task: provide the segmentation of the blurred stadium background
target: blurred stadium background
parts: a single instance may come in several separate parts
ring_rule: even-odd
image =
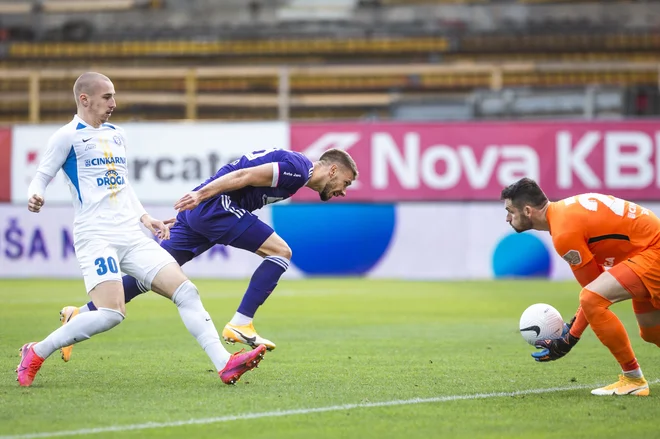
[[[360,290],[368,278],[434,281],[441,297],[444,281],[479,280],[488,292],[499,278],[522,277],[570,281],[569,267],[553,252],[548,234],[512,234],[499,199],[500,188],[525,175],[538,179],[552,199],[588,191],[608,193],[640,202],[660,213],[660,1],[456,0],[53,0],[20,1],[0,0],[0,278],[81,278],[72,245],[70,196],[60,175],[46,193],[47,206],[40,215],[27,214],[26,191],[49,136],[76,112],[70,88],[78,75],[91,69],[108,75],[116,86],[118,107],[111,120],[127,129],[132,182],[142,202],[156,216],[173,217],[172,203],[222,165],[249,151],[274,147],[303,151],[313,159],[330,147],[344,148],[356,158],[362,177],[345,199],[321,205],[315,195],[304,189],[290,201],[257,211],[293,248],[293,264],[283,281],[312,277],[356,277]],[[194,278],[247,280],[260,261],[257,256],[217,247],[184,268]],[[515,334],[516,316],[524,307],[517,302],[508,317]],[[529,303],[552,299],[529,294]]]
[[[659,113],[658,80],[660,3],[653,1],[434,0],[112,0],[101,2],[72,0],[0,1],[0,66],[2,70],[0,121],[14,122],[60,121],[71,112],[68,88],[80,69],[107,69],[125,100],[116,121],[189,119],[232,120],[329,120],[333,119],[428,120],[649,116]]]

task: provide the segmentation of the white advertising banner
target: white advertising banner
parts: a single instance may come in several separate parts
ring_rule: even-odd
[[[277,147],[289,149],[289,124],[279,122],[249,123],[185,123],[128,123],[119,125],[126,131],[129,163],[129,179],[142,203],[163,204],[168,205],[215,173],[219,168],[246,153],[257,150]],[[27,188],[36,170],[49,138],[61,125],[18,125],[13,128],[12,173],[11,198],[13,203],[22,203],[26,200]],[[66,186],[64,175],[60,171],[47,190],[46,197],[48,203],[71,203],[69,190]]]
[[[40,214],[29,213],[25,205],[0,204],[0,278],[27,278],[36,277],[77,278],[81,276],[81,271],[76,258],[73,243],[72,225],[73,221],[73,207],[46,205]],[[217,246],[185,265],[184,270],[190,277],[217,278],[249,278],[262,260],[259,256],[243,250],[222,246]],[[147,207],[152,216],[164,219],[173,217],[176,212],[166,207]],[[260,218],[266,223],[270,223],[270,209],[266,207],[258,212]],[[290,277],[300,276],[295,267],[289,269],[285,276]],[[150,236],[149,232],[145,229],[145,235]]]
[[[498,277],[539,277],[557,280],[573,278],[568,264],[554,252],[549,233],[532,231],[517,235],[505,220],[506,212],[501,203],[464,203],[446,202],[442,203],[409,203],[397,205],[395,230],[388,250],[369,273],[368,277],[420,280],[453,280],[490,279]]]

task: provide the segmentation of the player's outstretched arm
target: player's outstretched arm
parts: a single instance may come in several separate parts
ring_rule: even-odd
[[[273,185],[273,178],[274,172],[273,163],[267,163],[262,165],[237,170],[224,175],[214,180],[197,191],[190,192],[177,201],[174,206],[177,211],[188,210],[192,210],[204,201],[220,194],[241,189],[248,186],[259,187],[269,187]]]

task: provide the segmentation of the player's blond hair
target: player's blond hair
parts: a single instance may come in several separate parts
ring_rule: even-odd
[[[330,164],[333,163],[338,164],[352,171],[354,179],[357,179],[359,174],[356,163],[350,155],[346,151],[338,149],[330,149],[323,153],[320,158],[319,161],[326,164]]]
[[[97,72],[86,72],[79,76],[75,82],[73,88],[73,92],[75,101],[77,106],[79,103],[79,96],[84,93],[85,94],[92,94],[95,92],[96,86],[99,82],[104,81],[110,81],[110,79],[106,76]]]

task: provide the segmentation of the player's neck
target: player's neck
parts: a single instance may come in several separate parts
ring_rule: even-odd
[[[322,179],[323,178],[321,170],[322,166],[320,162],[314,162],[313,166],[314,166],[312,174],[307,183],[306,186],[313,190],[319,192],[323,190],[324,186]]]
[[[542,231],[550,231],[549,222],[547,218],[548,208],[549,210],[550,203],[548,202],[545,206],[538,211],[538,215],[534,223],[534,229]]]
[[[99,118],[79,110],[76,115],[86,124],[95,128],[99,128],[103,123],[103,121]]]

